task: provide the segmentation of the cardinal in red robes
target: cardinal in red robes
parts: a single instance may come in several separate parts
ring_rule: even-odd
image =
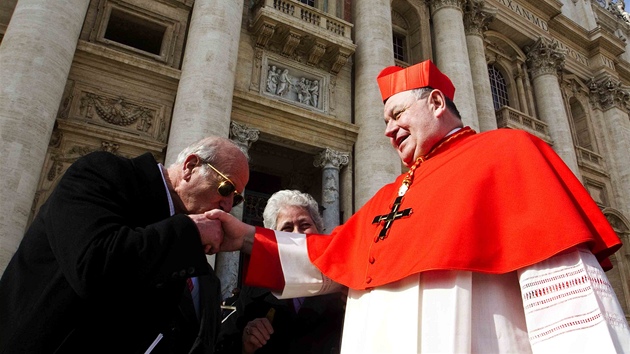
[[[581,183],[547,143],[523,130],[500,129],[479,134],[463,124],[453,101],[455,89],[450,79],[429,60],[408,68],[392,67],[384,69],[377,78],[384,104],[385,134],[409,170],[381,189],[353,216],[329,235],[297,235],[247,226],[218,211],[210,212],[208,217],[220,219],[224,223],[226,249],[241,248],[251,254],[246,280],[249,284],[273,289],[282,297],[317,295],[345,286],[350,288],[341,351],[348,353],[455,352],[569,352],[573,350],[630,351],[630,329],[603,269],[611,268],[608,257],[621,247],[620,240]]]

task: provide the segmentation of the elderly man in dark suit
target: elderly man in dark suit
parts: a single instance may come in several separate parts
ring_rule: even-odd
[[[96,152],[79,159],[69,168],[30,226],[0,281],[0,353],[160,353],[212,353],[218,324],[220,299],[218,281],[204,255],[218,252],[221,239],[220,223],[205,218],[203,212],[217,208],[229,212],[242,198],[241,194],[249,178],[247,158],[231,140],[209,136],[183,150],[175,163],[165,169],[149,153],[130,160],[103,152]],[[191,283],[197,302],[193,305],[187,283]]]

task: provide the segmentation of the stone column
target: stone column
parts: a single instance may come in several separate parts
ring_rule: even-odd
[[[356,161],[355,165],[355,185],[361,187],[355,189],[355,209],[359,208],[382,186],[393,181],[401,172],[401,162],[388,140],[384,135],[383,110],[382,100],[376,79],[381,70],[388,66],[394,65],[392,37],[391,13],[390,0],[375,0],[371,1],[354,1],[352,5],[356,43],[357,47],[354,57],[355,78],[354,83],[354,112],[355,122],[361,129],[355,147],[354,155]]]
[[[479,123],[472,77],[463,19],[463,5],[465,0],[427,0],[430,6],[431,16],[433,20],[434,36],[435,61],[440,70],[446,74],[452,81],[456,89],[454,101],[461,114],[463,123],[479,131]]]
[[[324,229],[319,231],[323,233],[330,233],[332,229],[340,224],[340,209],[339,186],[339,173],[341,166],[347,165],[349,161],[349,154],[327,148],[315,157],[314,166],[322,168],[322,196],[321,205],[324,209],[323,213]]]
[[[530,47],[526,47],[527,61],[532,78],[535,97],[540,119],[548,124],[550,137],[553,141],[553,148],[570,168],[576,176],[580,176],[577,160],[568,118],[558,78],[558,73],[564,67],[565,59],[564,52],[557,48],[557,44],[541,37]]]
[[[0,47],[0,177],[0,190],[2,197],[0,203],[0,274],[4,270],[22,238],[27,222],[59,106],[71,66],[80,32],[86,13],[89,1],[79,0],[56,1],[42,0],[20,0],[16,6]]]
[[[180,151],[191,143],[209,135],[214,135],[227,137],[229,132],[238,48],[240,37],[243,8],[243,1],[235,0],[226,1],[196,0],[192,12],[179,85],[175,102],[166,158],[166,165],[174,162]]]
[[[628,112],[630,111],[630,93],[624,89],[619,81],[610,77],[606,77],[597,81],[591,81],[589,85],[591,93],[590,100],[594,108],[602,111],[603,117],[599,123],[603,132],[602,136],[598,139],[603,146],[601,152],[610,168],[612,191],[614,195],[614,199],[619,205],[612,205],[623,212],[628,219],[630,219],[630,160],[628,156],[630,149],[630,120]]]
[[[497,129],[497,125],[488,71],[488,66],[486,61],[484,39],[483,33],[489,24],[495,17],[497,10],[496,8],[484,8],[484,0],[471,0],[466,5],[466,11],[464,17],[464,23],[466,31],[466,40],[471,70],[476,105],[477,109],[480,131],[485,131]]]
[[[215,268],[216,273],[221,282],[221,292],[224,299],[230,297],[234,289],[238,287],[239,267],[240,251],[222,252],[216,255]],[[258,140],[260,131],[235,122],[231,122],[230,139],[236,143],[246,155],[252,143]],[[242,218],[245,201],[238,206],[232,209],[231,214],[241,221]],[[242,195],[245,197],[244,190]]]
[[[523,63],[519,61],[516,65],[515,79],[517,87],[517,92],[519,103],[519,107],[522,112],[528,115],[531,115],[528,104],[528,101],[526,97],[526,91],[524,83],[528,77],[522,67]]]

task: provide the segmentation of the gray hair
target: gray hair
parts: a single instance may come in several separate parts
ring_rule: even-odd
[[[422,99],[428,96],[428,94],[434,89],[431,87],[423,87],[421,88],[413,89],[411,90],[413,94],[414,94],[416,99]],[[453,101],[445,95],[444,95],[447,108],[458,118],[461,120],[461,115]]]
[[[282,190],[273,194],[268,201],[263,213],[263,222],[265,227],[271,229],[276,229],[277,225],[277,219],[279,211],[285,207],[294,206],[301,207],[307,210],[311,217],[317,228],[318,232],[323,232],[324,229],[323,220],[319,213],[318,204],[311,195],[295,190]]]
[[[221,151],[225,144],[232,145],[240,150],[249,161],[249,156],[243,149],[230,139],[216,136],[210,136],[191,144],[180,152],[176,160],[172,165],[183,164],[187,157],[194,154],[198,156],[203,162],[207,162],[214,165],[218,163]],[[203,175],[208,175],[208,170],[205,165],[201,165]]]

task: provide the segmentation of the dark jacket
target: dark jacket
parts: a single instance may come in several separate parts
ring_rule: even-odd
[[[256,351],[256,354],[272,353],[277,354],[334,354],[340,352],[341,336],[345,311],[341,293],[302,298],[302,304],[296,313],[292,299],[278,299],[266,289],[245,286],[240,294],[236,304],[238,313],[223,324],[217,354],[240,354],[242,347],[242,333],[245,326],[248,322],[256,318],[266,317],[269,309],[275,308],[272,324],[274,331],[266,345]]]
[[[168,201],[162,175],[154,158],[149,153],[130,160],[103,152],[96,152],[81,158],[71,165],[32,223],[0,280],[0,353],[143,353],[161,332],[166,336],[161,345],[167,345],[173,338],[173,325],[179,311],[187,277],[206,275],[214,282],[206,292],[218,294],[218,282],[207,263],[196,226],[187,215],[170,216]],[[209,306],[219,310],[217,297]],[[219,316],[213,313],[209,321],[215,323]]]

